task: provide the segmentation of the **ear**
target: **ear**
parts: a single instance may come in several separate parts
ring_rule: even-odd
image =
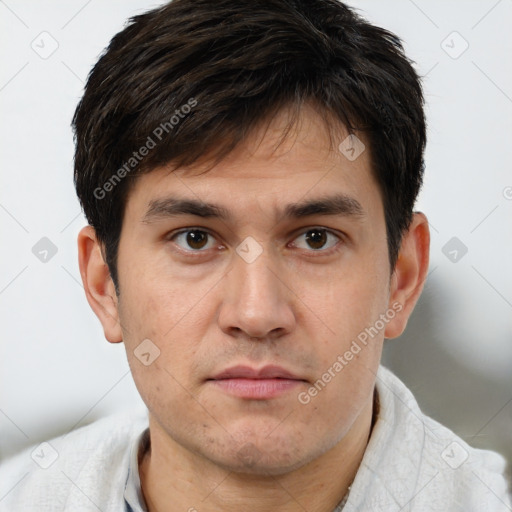
[[[91,307],[103,326],[106,339],[113,344],[123,341],[121,326],[119,322],[118,301],[108,267],[104,260],[100,243],[92,226],[86,226],[79,232],[78,239],[79,266],[82,280],[87,299]]]
[[[414,213],[410,227],[403,237],[399,254],[391,279],[390,296],[388,307],[396,312],[394,318],[387,324],[384,336],[388,338],[394,338],[402,334],[406,327],[409,318],[423,289],[427,275],[429,263],[430,233],[427,218],[422,212]]]

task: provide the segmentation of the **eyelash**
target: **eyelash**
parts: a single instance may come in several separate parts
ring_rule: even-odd
[[[306,250],[310,253],[317,253],[322,256],[334,254],[340,250],[343,244],[344,238],[333,231],[324,227],[316,226],[312,226],[305,229],[295,236],[294,240],[311,231],[317,230],[325,232],[339,239],[339,241],[333,246],[328,249]],[[189,227],[189,228],[170,233],[166,238],[168,241],[172,241],[181,234],[197,231],[204,233],[215,239],[213,234],[207,229],[196,227]],[[192,250],[188,250],[178,246],[180,251],[188,255],[186,256],[199,257],[208,252],[208,249]]]

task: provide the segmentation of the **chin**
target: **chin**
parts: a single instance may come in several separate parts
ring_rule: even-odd
[[[279,476],[291,473],[307,464],[307,460],[293,461],[285,459],[280,461],[274,458],[270,461],[268,457],[263,456],[257,460],[242,460],[238,457],[229,461],[215,461],[216,464],[228,471],[241,475],[246,475],[266,477],[271,476]]]
[[[287,474],[304,466],[322,454],[322,450],[313,448],[305,451],[304,446],[299,447],[299,440],[290,443],[290,437],[287,441],[274,439],[271,441],[267,439],[249,441],[240,445],[239,449],[230,453],[217,453],[209,457],[212,462],[228,471],[240,474],[267,476],[277,476]]]

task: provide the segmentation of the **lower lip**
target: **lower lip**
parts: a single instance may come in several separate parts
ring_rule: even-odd
[[[210,381],[227,393],[240,398],[265,400],[276,397],[299,386],[304,381],[290,379],[278,378],[260,379],[238,378],[228,378],[226,379],[212,380]]]

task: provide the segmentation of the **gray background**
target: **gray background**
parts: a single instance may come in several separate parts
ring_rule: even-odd
[[[512,168],[512,0],[468,1],[373,1],[350,2],[369,20],[399,34],[424,81],[429,129],[425,185],[417,205],[430,219],[432,233],[431,266],[425,290],[402,338],[386,342],[384,362],[409,385],[425,412],[445,424],[472,445],[499,450],[512,462]],[[0,191],[0,222],[2,233],[0,300],[2,339],[0,366],[0,456],[5,457],[25,447],[110,413],[141,404],[129,372],[123,346],[106,343],[99,323],[86,302],[78,271],[76,237],[84,221],[72,186],[73,141],[69,124],[88,72],[112,36],[121,29],[126,18],[159,4],[145,1],[46,1],[0,1],[1,62],[0,77],[0,129],[2,184]]]

